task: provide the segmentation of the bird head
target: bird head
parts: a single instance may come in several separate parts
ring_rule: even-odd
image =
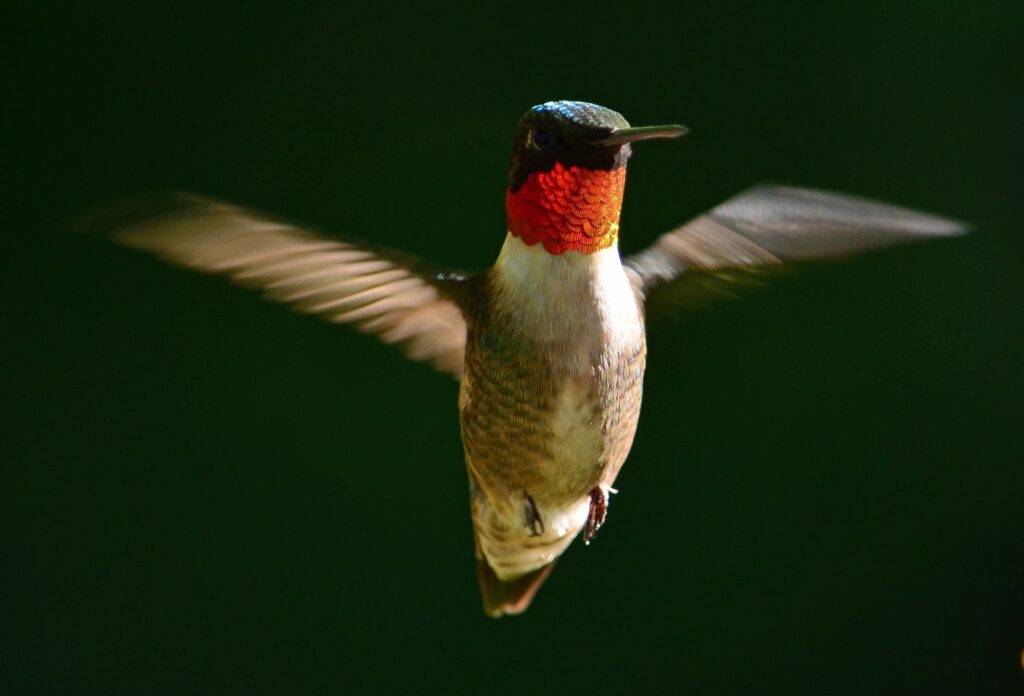
[[[547,252],[558,255],[573,250],[587,255],[616,244],[627,161],[631,153],[630,143],[655,138],[674,138],[683,135],[687,129],[677,125],[632,128],[621,114],[601,106],[581,101],[554,101],[531,107],[520,120],[515,136],[506,198],[507,230],[528,245],[541,244]]]

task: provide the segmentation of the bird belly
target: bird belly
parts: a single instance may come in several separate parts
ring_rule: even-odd
[[[521,387],[511,392],[506,383],[509,361],[487,367],[470,358],[462,386],[461,409],[463,439],[471,484],[473,517],[479,549],[500,579],[513,578],[548,564],[561,554],[586,522],[592,489],[600,486],[607,494],[630,448],[638,419],[645,353],[642,342],[610,364],[599,362],[584,373],[554,379],[550,373],[512,380]]]

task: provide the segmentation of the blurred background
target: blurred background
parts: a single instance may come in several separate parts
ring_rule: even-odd
[[[1024,173],[1024,11],[1019,3],[964,2],[518,5],[471,10],[318,3],[268,9],[171,3],[109,10],[90,3],[14,18],[5,109],[10,197],[1,283],[6,301],[4,571],[7,693],[306,692],[368,691],[1000,694],[1024,691],[1024,449],[1021,432]],[[977,233],[812,268],[768,290],[695,313],[659,311],[650,318],[650,356],[642,423],[607,524],[591,547],[572,546],[526,616],[494,622],[479,609],[454,383],[354,332],[288,313],[218,279],[191,275],[100,240],[69,235],[63,223],[90,206],[151,189],[183,189],[233,201],[470,269],[487,267],[502,242],[505,171],[514,126],[526,107],[560,97],[593,101],[619,110],[635,124],[681,122],[693,129],[684,141],[636,146],[621,225],[625,253],[756,182],[767,180],[853,192],[972,222]]]

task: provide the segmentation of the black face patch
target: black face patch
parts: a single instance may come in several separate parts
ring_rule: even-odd
[[[551,170],[557,161],[566,166],[578,166],[596,170],[610,170],[624,165],[630,154],[629,145],[604,146],[588,143],[607,136],[614,130],[629,127],[628,122],[619,113],[592,103],[573,101],[555,101],[532,107],[520,120],[515,136],[509,178],[509,187],[516,192],[532,172]]]

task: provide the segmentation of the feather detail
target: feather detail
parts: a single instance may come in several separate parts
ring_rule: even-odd
[[[166,261],[200,271],[228,276],[237,285],[263,290],[264,298],[287,304],[297,311],[318,315],[329,322],[348,323],[387,342],[401,345],[411,359],[428,362],[439,370],[461,376],[467,328],[459,302],[462,275],[427,271],[424,263],[412,257],[350,241],[328,239],[310,231],[239,207],[188,194],[156,195],[110,208],[84,219],[79,227],[111,234],[113,239],[127,246],[153,253]]]

